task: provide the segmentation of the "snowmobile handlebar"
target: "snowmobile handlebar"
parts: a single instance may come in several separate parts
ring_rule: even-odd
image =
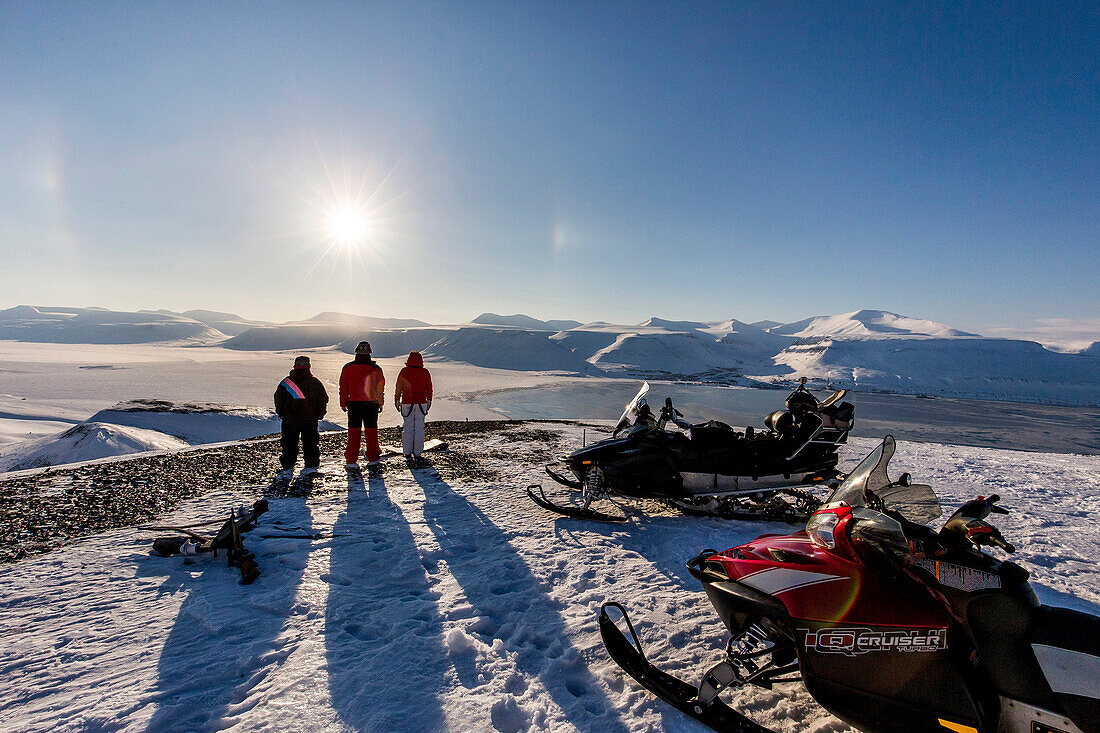
[[[1009,553],[1015,553],[1015,547],[1004,539],[998,528],[984,520],[992,513],[1009,514],[1008,510],[995,504],[1000,500],[999,495],[994,494],[987,497],[980,496],[963,504],[951,517],[942,529],[963,537],[976,547],[987,546],[998,547]]]

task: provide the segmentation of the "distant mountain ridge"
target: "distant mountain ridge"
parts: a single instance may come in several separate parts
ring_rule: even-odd
[[[522,314],[515,314],[506,316],[493,313],[483,313],[471,321],[472,324],[501,326],[509,326],[534,330],[563,331],[583,325],[578,321],[568,320],[552,320],[544,321]]]
[[[505,315],[485,313],[461,325],[430,325],[418,320],[323,312],[309,319],[278,324],[257,324],[228,313],[194,310],[181,314],[163,311],[116,312],[98,308],[59,308],[19,306],[0,311],[0,339],[65,343],[175,343],[256,351],[338,350],[350,354],[361,339],[371,341],[376,358],[393,358],[418,349],[430,360],[451,361],[507,370],[564,372],[579,375],[647,378],[752,385],[790,382],[801,376],[855,390],[1100,406],[1100,343],[1078,353],[1055,352],[1030,341],[981,337],[941,323],[880,310],[860,310],[842,314],[817,316],[786,324],[762,321],[750,324],[733,318],[711,321],[673,320],[655,316],[633,326],[604,322],[544,321],[521,314]]]
[[[0,339],[45,343],[130,344],[168,342],[211,343],[225,340],[225,334],[200,321],[177,314],[147,311],[133,312],[112,311],[100,308],[82,308],[18,306],[0,311]]]

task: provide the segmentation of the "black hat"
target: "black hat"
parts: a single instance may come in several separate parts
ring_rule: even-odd
[[[357,344],[355,350],[355,354],[360,355],[369,355],[372,353],[372,349],[370,343],[366,341],[362,341]]]
[[[294,368],[299,369],[310,369],[310,361],[309,357],[305,356],[297,356],[294,361]]]

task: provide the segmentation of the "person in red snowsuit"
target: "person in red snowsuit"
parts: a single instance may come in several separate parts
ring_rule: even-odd
[[[341,408],[348,413],[349,426],[345,456],[348,467],[357,466],[361,439],[365,430],[365,453],[369,466],[379,465],[380,451],[377,429],[378,417],[384,403],[385,379],[381,368],[371,358],[372,351],[369,342],[363,341],[356,346],[355,359],[344,366],[340,374],[339,391]]]
[[[416,351],[412,351],[397,379],[395,394],[395,405],[404,418],[402,438],[403,452],[406,458],[420,459],[424,444],[424,427],[426,415],[431,406],[433,391],[430,373],[423,365],[422,355]]]

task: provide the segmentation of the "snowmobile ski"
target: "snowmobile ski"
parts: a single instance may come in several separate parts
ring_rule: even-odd
[[[547,474],[557,482],[575,490],[579,490],[583,487],[580,481],[568,478],[560,472],[554,469],[551,465],[547,465],[545,468]]]
[[[686,514],[700,516],[713,516],[728,519],[778,521],[796,524],[805,523],[813,513],[821,507],[823,501],[808,490],[818,487],[808,485],[770,490],[767,495],[760,498],[745,496],[722,497],[700,497],[708,501],[702,502],[688,500],[670,499],[669,503]],[[791,497],[794,501],[788,501],[783,497]]]
[[[657,668],[648,661],[626,610],[615,601],[602,604],[598,619],[602,640],[613,661],[643,687],[669,704],[713,729],[725,733],[773,733],[725,704],[717,695],[723,689],[736,683],[735,677],[721,672],[722,664],[704,675],[703,683],[697,688]],[[608,613],[608,608],[618,609],[633,640],[628,639]]]
[[[538,484],[531,484],[527,489],[528,496],[538,505],[550,511],[572,518],[609,522],[625,522],[628,517],[609,514],[592,509],[576,506],[569,506],[557,504],[545,496],[542,486]]]

